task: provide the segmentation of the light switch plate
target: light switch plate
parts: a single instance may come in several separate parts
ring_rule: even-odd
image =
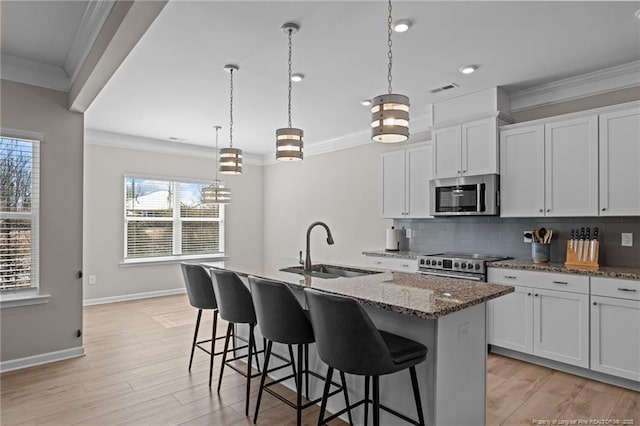
[[[633,245],[633,233],[622,233],[621,236],[621,245],[625,247],[632,247]]]
[[[523,231],[523,242],[526,243],[532,243],[532,231]]]
[[[95,285],[96,283],[96,276],[94,275],[89,275],[89,278],[88,283],[91,285]]]
[[[406,228],[406,238],[412,238],[412,230],[410,228]]]

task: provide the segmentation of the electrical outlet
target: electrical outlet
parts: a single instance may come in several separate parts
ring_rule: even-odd
[[[523,231],[523,242],[526,243],[532,243],[532,231]]]
[[[622,233],[621,236],[621,245],[625,247],[632,247],[633,245],[633,233]]]
[[[94,275],[89,275],[89,284],[91,285],[95,285],[96,283],[96,276]]]
[[[406,228],[406,238],[412,238],[412,230],[410,228]]]

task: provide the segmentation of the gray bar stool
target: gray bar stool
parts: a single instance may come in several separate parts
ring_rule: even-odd
[[[409,339],[377,329],[362,306],[356,300],[307,288],[305,292],[316,340],[316,345],[319,356],[329,367],[320,412],[318,426],[344,413],[346,409],[324,419],[327,401],[328,385],[335,369],[345,373],[365,376],[365,392],[364,399],[354,404],[349,409],[364,404],[366,425],[368,414],[368,404],[373,403],[373,418],[374,426],[380,426],[380,408],[414,425],[424,426],[424,419],[415,367],[426,359],[427,349],[424,345]],[[418,417],[417,421],[381,404],[379,400],[379,376],[393,373],[409,368]],[[369,400],[369,386],[370,376],[373,380],[373,400]]]
[[[215,342],[224,337],[216,337],[218,313],[218,309],[210,275],[208,273],[205,268],[200,265],[194,264],[182,263],[181,267],[190,305],[198,309],[197,319],[195,329],[191,351],[188,371],[191,371],[192,363],[196,346],[197,347],[210,355],[209,384],[211,388],[214,356],[222,354],[222,352],[215,353]],[[213,310],[213,320],[212,335],[211,339],[197,341],[197,338],[203,310]],[[211,342],[211,346],[210,350],[200,345]]]
[[[254,330],[257,323],[256,316],[250,291],[236,274],[232,272],[215,268],[210,269],[215,294],[221,318],[228,322],[228,326],[225,341],[217,391],[220,391],[225,364],[246,377],[246,392],[245,415],[249,414],[250,387],[252,378],[258,377],[261,373],[251,374],[252,361],[255,357],[257,368],[260,371],[257,355],[263,351],[258,352],[255,341]],[[249,328],[249,339],[246,346],[234,348],[234,358],[227,359],[229,343],[235,324],[247,324]],[[247,369],[246,373],[229,363],[247,357]],[[247,348],[247,354],[236,356],[235,351]],[[234,336],[242,340],[239,336]]]
[[[314,332],[307,312],[303,309],[290,289],[283,283],[251,276],[249,280],[259,325],[263,335],[267,340],[267,344],[263,370],[253,423],[257,421],[263,390],[276,397],[297,411],[297,426],[301,425],[301,413],[303,409],[313,406],[322,400],[322,397],[302,404],[303,374],[305,385],[305,397],[309,400],[309,375],[313,376],[319,379],[326,380],[327,386],[333,385],[337,388],[329,394],[327,390],[328,397],[343,391],[346,404],[348,410],[349,403],[344,373],[340,373],[342,386],[336,383],[331,383],[324,377],[309,369],[308,354],[308,345],[315,342]],[[293,374],[265,384],[267,373],[288,366],[289,364],[268,371],[269,362],[272,355],[273,342],[287,345],[289,349]],[[297,394],[297,399],[295,404],[269,387],[290,378],[294,378]],[[297,345],[297,373],[293,360],[292,345]],[[348,411],[349,421],[352,425],[350,411]],[[304,365],[303,362],[303,349],[304,351]]]

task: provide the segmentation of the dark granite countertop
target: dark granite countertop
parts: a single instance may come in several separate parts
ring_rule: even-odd
[[[256,266],[237,264],[230,260],[222,262],[204,262],[204,266],[221,268],[233,271],[243,276],[253,275],[282,282],[295,289],[312,288],[351,297],[366,305],[427,319],[434,319],[513,292],[514,288],[510,286],[480,283],[473,281],[383,270],[379,273],[349,278],[340,277],[327,279],[280,271],[281,268],[299,265],[296,259],[284,259],[272,262],[267,266]]]
[[[405,259],[410,259],[415,260],[420,253],[410,251],[406,250],[395,251],[377,250],[370,251],[363,251],[362,254],[367,256],[380,257],[400,258]]]
[[[610,278],[620,278],[625,279],[640,280],[640,267],[622,267],[602,266],[597,270],[585,269],[581,269],[573,267],[567,267],[562,263],[537,264],[530,260],[520,260],[515,259],[509,260],[486,263],[488,267],[492,267],[514,269],[520,269],[545,272],[567,273],[601,277]]]

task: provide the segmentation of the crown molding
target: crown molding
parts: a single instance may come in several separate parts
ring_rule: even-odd
[[[158,139],[135,136],[93,129],[85,129],[84,138],[85,144],[98,145],[124,149],[131,149],[159,153],[192,157],[214,159],[216,150],[212,147],[187,143],[166,141]],[[246,165],[252,165],[263,166],[263,155],[243,152],[243,163]]]
[[[2,53],[0,59],[1,63],[0,72],[0,78],[11,81],[51,89],[68,92],[72,83],[62,67],[55,65],[36,61],[8,54]]]
[[[76,77],[82,64],[89,53],[109,14],[116,0],[93,0],[88,3],[75,35],[64,63],[63,69],[70,78],[71,85]]]
[[[511,111],[515,112],[585,97],[633,87],[640,85],[640,61],[637,61],[600,70],[517,91],[511,92]]]

